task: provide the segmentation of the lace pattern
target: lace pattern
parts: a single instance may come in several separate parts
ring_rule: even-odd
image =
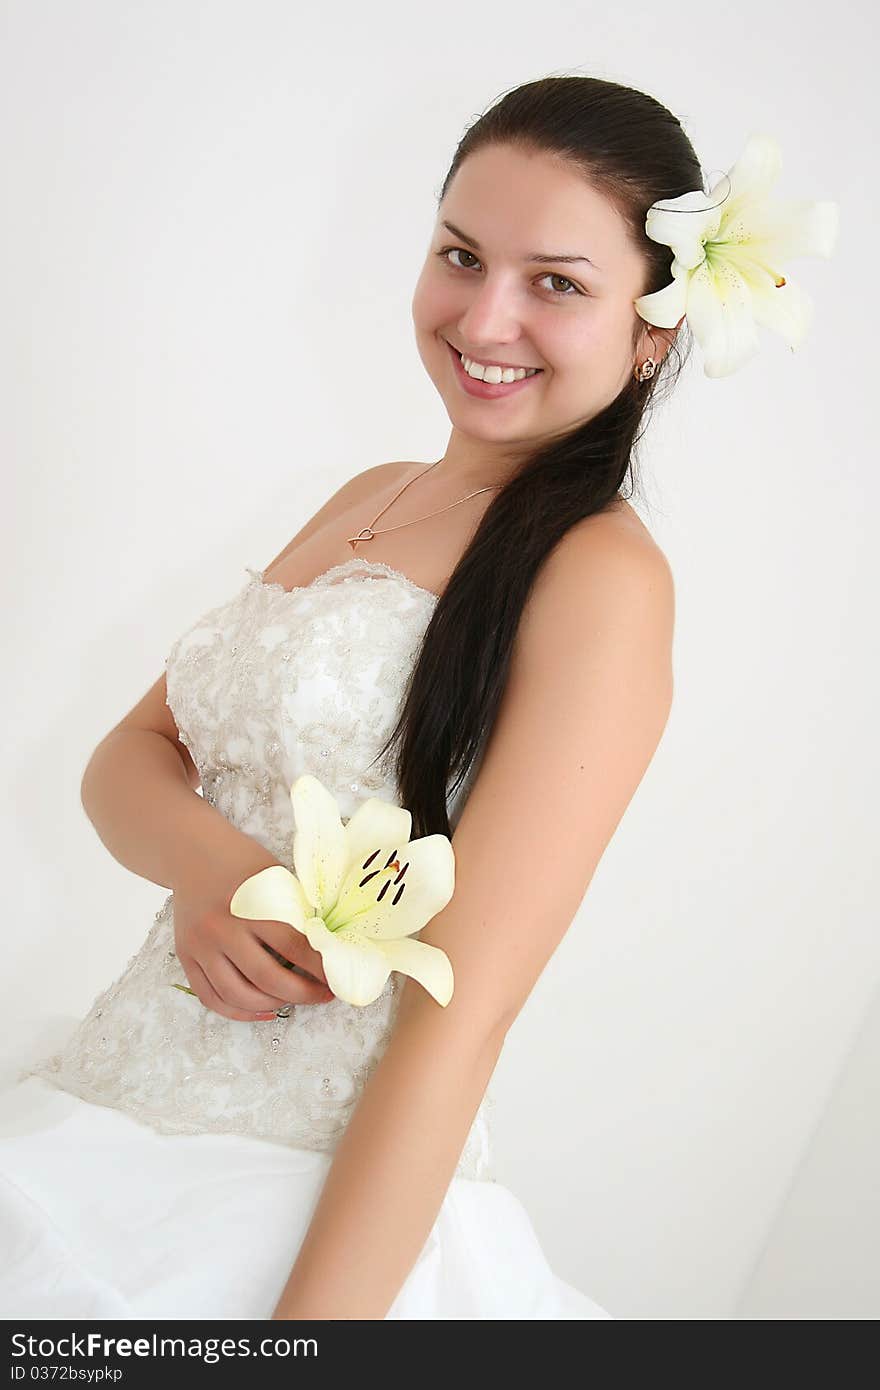
[[[172,644],[166,665],[169,706],[201,777],[203,796],[283,862],[292,863],[293,816],[288,789],[301,773],[311,771],[333,792],[346,819],[368,795],[397,800],[390,763],[375,757],[394,727],[406,681],[437,598],[390,567],[355,556],[299,590],[266,583],[258,570],[235,597],[204,615]],[[313,1150],[333,1151],[390,1037],[403,981],[395,971],[374,1003],[361,1008],[342,1001],[293,1007],[289,1018],[254,1024],[225,1019],[170,984],[187,982],[174,950],[173,894],[168,895],[143,944],[116,981],[101,993],[64,1047],[20,1075],[37,1075],[92,1102],[126,1111],[163,1133],[231,1132]],[[462,1152],[455,1176],[494,1181],[490,1117],[495,1100],[487,1090]],[[450,827],[455,828],[477,769],[476,764],[449,803]]]

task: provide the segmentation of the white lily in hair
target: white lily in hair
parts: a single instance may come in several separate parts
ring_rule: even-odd
[[[782,160],[778,143],[768,135],[753,133],[748,139],[742,156],[707,194],[698,190],[654,203],[646,214],[646,236],[673,249],[672,283],[658,291],[635,299],[637,313],[653,326],[675,328],[684,314],[703,352],[705,374],[710,377],[726,376],[742,365],[758,351],[757,323],[776,330],[794,351],[804,340],[812,319],[813,306],[810,297],[787,276],[784,267],[791,256],[832,254],[839,226],[839,206],[833,201],[770,202],[767,194],[779,175]]]
[[[321,957],[328,985],[338,998],[358,1007],[372,1003],[382,991],[392,970],[413,977],[445,1008],[452,996],[455,981],[449,957],[440,948],[411,939],[450,901],[454,888],[454,853],[449,838],[436,833],[410,842],[412,816],[406,809],[377,798],[364,800],[344,825],[335,798],[314,775],[303,775],[290,787],[294,815],[293,856],[295,873],[280,865],[272,865],[245,880],[231,897],[230,914],[247,919],[283,921],[304,934]]]

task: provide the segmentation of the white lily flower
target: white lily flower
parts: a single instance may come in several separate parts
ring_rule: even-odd
[[[770,203],[767,196],[781,169],[781,152],[774,138],[756,133],[750,136],[741,157],[707,194],[697,190],[653,204],[646,214],[646,236],[673,249],[672,282],[661,290],[634,300],[638,314],[652,325],[674,328],[685,314],[704,355],[704,372],[712,378],[727,375],[742,365],[758,350],[757,323],[779,332],[793,351],[802,343],[812,320],[813,305],[809,296],[789,279],[782,269],[791,255],[831,256],[839,227],[839,206],[832,201]]]
[[[294,874],[282,865],[273,865],[246,879],[231,896],[230,914],[252,920],[280,920],[301,932],[321,955],[328,986],[339,999],[361,1007],[376,1000],[393,969],[413,977],[445,1008],[452,996],[455,981],[449,957],[440,948],[410,939],[450,901],[454,890],[454,855],[449,838],[436,833],[410,842],[412,816],[406,809],[374,797],[363,801],[344,825],[334,798],[315,776],[303,775],[291,786],[295,828],[293,839]]]

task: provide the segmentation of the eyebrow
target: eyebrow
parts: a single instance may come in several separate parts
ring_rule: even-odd
[[[526,262],[537,263],[566,263],[585,262],[598,272],[603,273],[595,263],[587,257],[568,254],[531,253],[524,258]],[[443,220],[441,225],[476,251],[481,251],[480,243],[449,221]]]

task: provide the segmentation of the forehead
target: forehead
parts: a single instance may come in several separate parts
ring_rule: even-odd
[[[447,218],[492,252],[517,259],[538,251],[587,256],[607,273],[631,271],[640,264],[640,255],[632,242],[628,225],[608,195],[588,183],[582,173],[566,160],[543,153],[526,152],[510,146],[493,146],[474,153],[463,161],[437,211],[436,230],[443,234],[442,219]]]

